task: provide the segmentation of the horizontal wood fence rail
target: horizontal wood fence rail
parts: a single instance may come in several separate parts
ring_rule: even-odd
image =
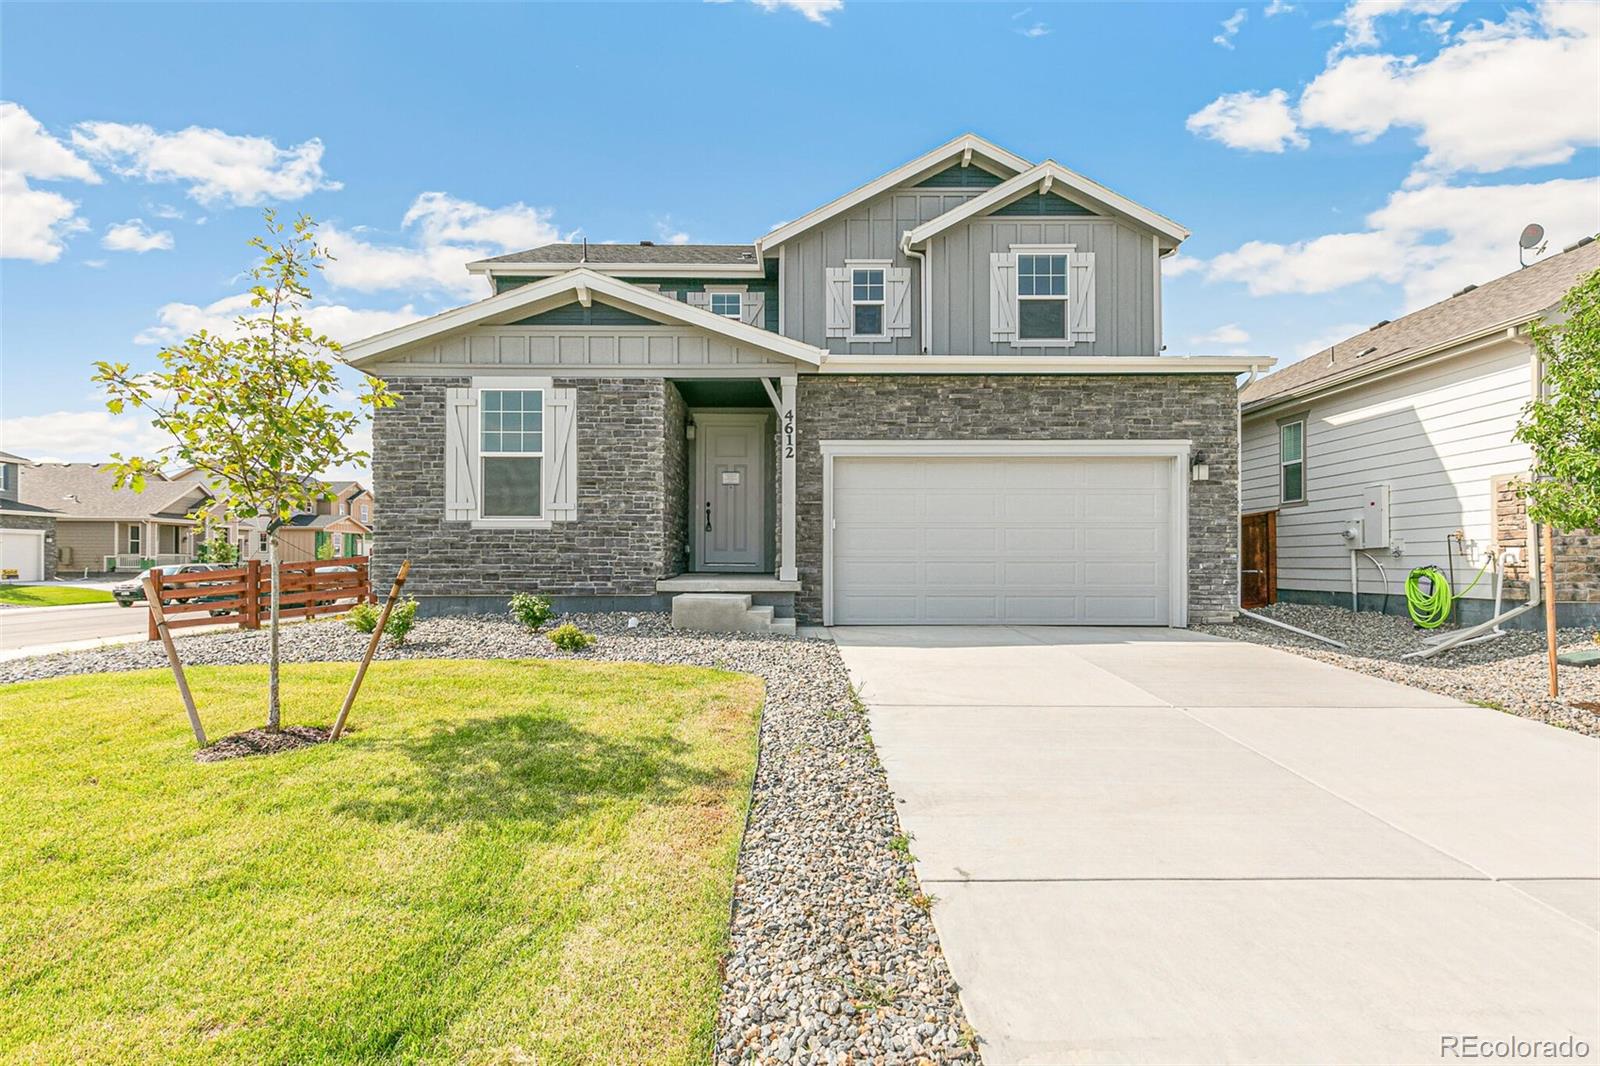
[[[271,568],[256,559],[236,567],[175,575],[152,573],[152,582],[169,630],[205,625],[234,625],[252,630],[270,618]],[[344,613],[357,603],[375,603],[370,581],[369,561],[366,555],[280,563],[280,620]],[[149,638],[153,640],[159,636],[153,611],[149,624]]]

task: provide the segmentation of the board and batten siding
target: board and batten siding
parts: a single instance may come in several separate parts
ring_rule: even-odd
[[[720,337],[683,328],[642,326],[578,327],[539,326],[481,327],[406,348],[385,357],[377,371],[382,374],[406,373],[435,374],[442,368],[531,368],[560,369],[599,368],[611,373],[634,367],[647,376],[689,368],[724,368],[733,373],[783,370],[793,373],[793,363],[767,353],[738,345]]]
[[[1408,571],[1431,564],[1447,570],[1446,537],[1460,528],[1477,553],[1493,541],[1493,478],[1529,468],[1529,450],[1511,437],[1530,392],[1530,355],[1522,343],[1505,340],[1483,349],[1401,373],[1321,399],[1245,417],[1242,430],[1241,502],[1244,513],[1278,508],[1278,589],[1350,594],[1350,553],[1341,531],[1361,512],[1365,488],[1378,484],[1390,485],[1391,538],[1404,542],[1404,554],[1397,558],[1380,549],[1369,553],[1389,571],[1389,592],[1400,597]],[[1278,494],[1279,423],[1305,415],[1306,504],[1281,504]],[[1363,594],[1384,591],[1376,568],[1361,560],[1360,581]],[[1483,560],[1454,559],[1458,589],[1467,585]],[[1492,599],[1493,587],[1487,576],[1469,596]]]
[[[918,354],[921,350],[921,278],[917,259],[904,256],[899,245],[901,234],[955,208],[983,190],[979,188],[900,188],[883,194],[784,243],[781,290],[785,335],[818,347],[849,354]],[[872,343],[854,343],[826,336],[826,270],[856,260],[887,260],[894,266],[911,268],[911,335]]]
[[[1158,355],[1156,249],[1149,233],[1114,220],[1089,220],[998,217],[990,215],[954,227],[930,240],[932,354],[977,356],[1022,354],[1092,356]],[[1095,254],[1095,340],[1066,347],[1018,347],[990,340],[990,254],[1029,244],[1074,245],[1077,251]]]

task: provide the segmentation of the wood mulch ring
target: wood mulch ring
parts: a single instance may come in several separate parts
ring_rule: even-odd
[[[276,754],[295,750],[328,741],[329,729],[325,727],[289,726],[276,731],[260,727],[229,735],[213,742],[195,753],[196,762],[207,763],[250,756]]]

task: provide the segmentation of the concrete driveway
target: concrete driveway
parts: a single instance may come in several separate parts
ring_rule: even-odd
[[[1171,630],[857,627],[832,630],[870,719],[951,967],[989,1063],[1434,1063],[1454,1061],[1445,1039],[1588,1041],[1590,1061],[1600,1055],[1600,744],[1578,735],[1265,648]]]

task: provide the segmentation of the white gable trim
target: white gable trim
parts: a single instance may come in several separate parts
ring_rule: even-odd
[[[1191,234],[1178,223],[1048,159],[908,232],[904,242],[909,245],[917,245],[961,222],[997,209],[1034,191],[1047,191],[1058,185],[1057,193],[1074,194],[1091,202],[1085,206],[1106,208],[1111,214],[1123,216],[1165,237],[1173,249]]]
[[[727,318],[584,267],[536,282],[343,346],[345,361],[358,368],[367,365],[398,349],[467,327],[499,324],[494,320],[517,316],[534,306],[573,293],[607,298],[605,302],[630,310],[700,329],[753,349],[767,352],[813,366],[820,365],[826,353],[820,348]]]
[[[766,267],[758,260],[727,263],[592,263],[518,261],[508,262],[475,261],[467,264],[468,273],[491,278],[505,276],[515,277],[544,274],[558,274],[580,268],[613,275],[671,278],[688,277],[707,277],[718,278],[739,277],[762,278]]]
[[[757,241],[758,257],[764,257],[771,249],[829,219],[883,193],[940,164],[958,159],[969,166],[973,153],[1015,172],[1027,171],[1031,166],[1030,162],[968,132],[853,190],[798,219],[776,228]]]

